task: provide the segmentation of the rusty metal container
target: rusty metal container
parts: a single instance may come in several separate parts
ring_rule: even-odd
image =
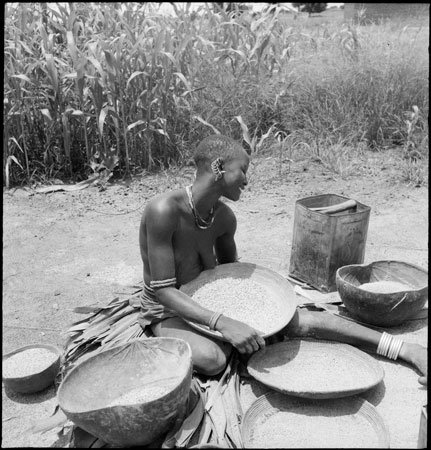
[[[343,266],[353,264],[362,264],[364,260],[367,233],[371,208],[363,204],[336,194],[325,194],[296,200],[291,254],[289,271],[291,276],[307,283],[321,292],[326,293],[336,291],[336,270]]]

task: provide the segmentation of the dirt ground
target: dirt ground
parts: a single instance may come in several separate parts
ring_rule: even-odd
[[[37,342],[64,345],[64,330],[73,322],[84,317],[71,311],[77,306],[106,303],[115,297],[132,293],[133,285],[143,279],[138,243],[138,228],[141,214],[147,200],[157,193],[186,185],[193,177],[193,169],[189,167],[181,170],[136,177],[131,183],[111,182],[103,192],[93,186],[80,191],[37,194],[27,187],[3,192],[3,354],[21,346]],[[238,217],[237,244],[241,261],[254,262],[273,269],[284,275],[288,274],[292,237],[295,201],[301,198],[328,193],[343,195],[372,207],[365,253],[365,262],[389,259],[406,261],[428,269],[428,187],[408,186],[397,181],[397,165],[388,154],[369,154],[355,175],[342,178],[331,173],[317,162],[298,160],[292,164],[264,156],[254,159],[250,169],[250,185],[237,203],[228,202]],[[385,381],[363,395],[381,414],[390,432],[392,448],[416,448],[419,428],[420,408],[427,402],[427,391],[417,383],[418,374],[408,366],[377,358],[385,368]],[[51,415],[56,404],[54,388],[31,396],[17,395],[2,386],[2,447],[61,447],[67,444],[67,437],[58,435],[56,430],[42,434],[27,431],[36,420]],[[427,319],[410,322],[389,332],[405,335],[405,339],[427,345]],[[242,396],[244,409],[267,388],[256,382],[244,382]]]

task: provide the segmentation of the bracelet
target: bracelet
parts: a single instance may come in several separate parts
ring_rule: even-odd
[[[391,344],[391,345],[388,351],[388,356],[386,356],[390,359],[396,360],[397,359],[403,344],[403,341],[399,338],[393,338]]]
[[[403,340],[399,338],[395,338],[387,333],[383,332],[378,345],[377,350],[377,354],[388,358],[389,359],[396,360],[398,357],[403,344]]]
[[[383,332],[378,345],[377,350],[377,355],[381,355],[386,357],[390,344],[392,340],[392,336],[385,332]]]
[[[212,316],[209,322],[209,326],[208,324],[210,330],[215,330],[215,326],[218,320],[222,314],[223,313],[218,312],[215,312]]]

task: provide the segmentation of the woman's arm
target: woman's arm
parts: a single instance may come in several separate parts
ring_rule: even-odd
[[[162,202],[151,205],[147,212],[146,221],[148,257],[152,281],[172,280],[175,276],[175,261],[172,240],[176,225],[175,205],[169,205],[168,199]],[[155,293],[157,300],[164,306],[174,311],[182,318],[200,324],[209,326],[212,317],[214,312],[202,307],[190,297],[172,286],[156,288]],[[256,330],[244,323],[222,316],[217,321],[215,329],[221,332],[227,341],[237,348],[240,353],[251,353],[265,347],[265,341]],[[223,262],[232,262],[232,257],[236,253],[236,249],[232,244],[234,229],[231,221],[229,230],[221,240],[221,254]],[[236,219],[233,224],[236,226]]]
[[[237,249],[234,237],[237,229],[237,220],[232,210],[226,205],[222,204],[220,213],[222,216],[223,223],[225,226],[221,235],[216,239],[214,248],[218,263],[221,264],[236,262],[238,261]]]
[[[172,243],[173,237],[177,224],[177,207],[174,199],[165,198],[148,205],[146,213],[146,230],[147,254],[152,282],[162,282],[165,280],[171,280],[176,279],[174,250]],[[157,300],[164,306],[176,312],[181,317],[204,325],[208,325],[213,313],[213,312],[202,307],[187,295],[176,288],[174,283],[167,287],[154,287]]]

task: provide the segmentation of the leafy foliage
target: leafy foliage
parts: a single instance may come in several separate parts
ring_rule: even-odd
[[[320,13],[326,10],[327,6],[327,3],[292,3],[292,5],[302,11],[306,12],[310,15],[313,13]]]
[[[290,136],[289,142],[301,142],[317,150],[324,142],[345,143],[351,149],[362,143],[377,149],[393,144],[402,145],[420,131],[416,126],[407,138],[404,113],[415,105],[425,118],[428,113],[428,35],[420,30],[385,25],[365,27],[339,22],[312,24],[302,21],[280,4],[272,4],[259,13],[253,13],[237,4],[203,3],[193,9],[190,3],[171,3],[172,14],[161,13],[161,3],[78,3],[10,3],[5,5],[4,138],[3,173],[7,185],[56,178],[76,180],[86,179],[98,167],[107,167],[117,175],[127,175],[143,169],[162,169],[188,161],[195,143],[210,133],[220,132],[241,140],[254,152],[261,151],[279,136]]]

